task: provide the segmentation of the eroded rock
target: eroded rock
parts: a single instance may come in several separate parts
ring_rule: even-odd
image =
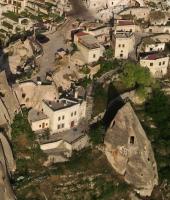
[[[134,186],[136,192],[143,196],[150,196],[154,187],[154,186],[158,184],[158,178],[157,167],[151,145],[134,111],[130,104],[131,103],[126,103],[117,113],[110,125],[106,133],[105,139],[104,144],[105,142],[105,153],[109,162],[116,171],[123,176],[125,181],[130,184]]]

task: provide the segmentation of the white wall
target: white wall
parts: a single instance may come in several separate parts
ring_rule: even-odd
[[[160,77],[164,75],[166,75],[169,62],[169,57],[166,57],[162,58],[154,60],[150,60],[140,59],[140,64],[141,66],[149,68],[149,69],[151,73],[154,77]]]
[[[49,119],[42,119],[44,120],[34,121],[36,122],[31,122],[31,127],[33,131],[38,131],[43,130],[49,128]]]
[[[145,47],[144,52],[148,52],[159,51],[163,51],[165,48],[165,43],[159,43],[157,44],[146,44]]]
[[[85,118],[86,114],[86,102],[84,102],[81,104],[77,104],[70,107],[68,107],[55,111],[54,111],[50,108],[43,102],[43,112],[49,117],[50,121],[50,127],[51,133],[55,133],[65,131],[71,129],[69,128],[73,128],[72,126],[74,123],[74,127],[77,126],[80,119]]]
[[[135,41],[133,36],[129,37],[131,38],[116,38],[115,47],[115,58],[122,59],[127,59],[129,55],[129,53],[133,51],[134,47],[134,45]],[[122,53],[122,57],[121,55]]]
[[[82,44],[79,43],[77,44],[78,48],[83,56],[86,63],[88,63],[97,62],[102,55],[103,54],[102,51],[101,47],[99,48],[93,49],[89,49],[82,45]]]

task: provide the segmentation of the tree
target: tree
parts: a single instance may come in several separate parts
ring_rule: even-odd
[[[131,62],[127,62],[123,67],[123,73],[121,75],[121,79],[125,85],[126,87],[130,88],[141,85],[145,86],[149,86],[152,82],[152,79],[150,74],[149,69],[142,67],[139,65]]]
[[[123,69],[123,71],[120,77],[122,81],[126,88],[133,88],[137,89],[137,93],[139,97],[144,98],[146,98],[147,94],[147,87],[151,86],[151,85],[153,82],[153,80],[150,74],[149,69],[142,67],[139,65],[131,62],[127,62],[129,63],[124,64]]]
[[[109,59],[113,58],[113,49],[111,48],[109,48],[105,50],[104,55],[107,59]]]

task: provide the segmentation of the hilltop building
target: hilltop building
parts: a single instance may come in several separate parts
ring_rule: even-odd
[[[169,63],[169,56],[166,55],[161,53],[152,53],[150,54],[149,54],[145,56],[141,56],[140,59],[140,65],[144,67],[146,67],[150,70],[151,74],[155,77],[160,78],[165,75],[167,74],[167,70]]]

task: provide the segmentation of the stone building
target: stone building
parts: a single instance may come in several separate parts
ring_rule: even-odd
[[[132,33],[126,33],[122,32],[120,33],[116,33],[113,37],[114,54],[114,57],[118,59],[126,59],[128,58],[130,53],[134,50],[135,40],[134,34]]]
[[[158,184],[158,178],[157,167],[151,145],[134,111],[130,104],[131,103],[126,103],[117,113],[111,123],[106,133],[104,141],[105,147],[105,153],[109,162],[116,171],[123,176],[125,181],[130,184],[134,186],[135,191],[142,196],[150,196],[154,187],[154,186]]]
[[[99,43],[97,39],[93,36],[87,33],[83,32],[78,32],[80,33],[75,34],[74,39],[75,44],[76,44],[83,57],[83,58],[87,64],[95,62],[97,62],[102,55],[103,55],[103,51],[104,51],[102,47]]]
[[[49,128],[49,122],[50,124],[48,116],[46,115],[41,111],[35,110],[36,109],[31,109],[28,114],[28,120],[30,124],[32,130],[36,132],[38,131],[42,131]]]
[[[77,126],[80,120],[86,117],[86,101],[80,98],[74,98],[64,97],[66,98],[61,98],[57,100],[53,101],[44,100],[42,105],[43,111],[44,114],[47,115],[50,121],[49,127],[52,134],[65,131],[73,128]]]
[[[169,56],[166,55],[161,53],[152,53],[150,54],[145,56],[141,56],[140,59],[140,65],[144,67],[146,67],[150,70],[151,74],[155,77],[160,78],[165,75],[167,74],[167,70],[169,65]]]
[[[139,32],[141,31],[141,27],[140,26],[135,24],[134,20],[119,19],[117,20],[116,21],[115,28],[115,32],[131,32],[136,33],[134,32]]]

